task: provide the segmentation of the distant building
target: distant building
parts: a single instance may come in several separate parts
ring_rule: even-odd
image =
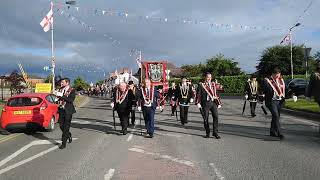
[[[129,68],[123,68],[122,70],[118,72],[117,69],[115,72],[111,73],[110,74],[109,78],[105,81],[107,81],[109,85],[117,85],[121,83],[122,82],[128,83],[131,79],[134,83],[134,84],[138,84],[139,82],[139,80],[131,74],[131,70],[130,72]]]

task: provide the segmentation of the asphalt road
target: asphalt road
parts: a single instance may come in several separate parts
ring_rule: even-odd
[[[140,135],[139,116],[137,112],[137,124],[134,128],[130,128],[130,133],[124,136],[113,130],[112,112],[108,106],[108,100],[91,98],[89,102],[78,110],[74,116],[71,131],[75,140],[64,149],[60,150],[57,145],[62,135],[58,127],[54,132],[40,132],[29,135],[21,133],[4,136],[0,136],[0,180],[56,180],[60,179],[85,180],[132,179],[181,179],[185,180],[206,179],[282,179],[301,179],[310,180],[320,178],[320,141],[318,124],[301,118],[282,114],[281,119],[285,140],[281,141],[276,138],[269,137],[270,116],[265,116],[258,105],[257,117],[249,118],[249,110],[246,111],[246,116],[241,116],[243,101],[238,99],[223,99],[223,106],[219,111],[220,122],[219,131],[222,139],[218,140],[212,138],[206,139],[201,116],[195,106],[191,107],[189,115],[189,123],[183,128],[175,117],[171,117],[168,109],[161,113],[156,113],[156,133],[154,139],[146,138],[145,134]],[[120,126],[118,121],[116,130],[120,131]]]

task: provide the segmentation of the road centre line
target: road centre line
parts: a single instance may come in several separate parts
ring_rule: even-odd
[[[113,177],[115,170],[116,169],[109,169],[108,173],[106,175],[105,173],[104,180],[109,180]]]
[[[177,158],[167,155],[162,155],[158,153],[156,153],[148,152],[142,149],[133,147],[134,148],[130,148],[129,151],[131,151],[135,152],[149,155],[157,157],[164,159],[165,159],[178,163],[192,167],[194,166],[194,163],[190,161]]]

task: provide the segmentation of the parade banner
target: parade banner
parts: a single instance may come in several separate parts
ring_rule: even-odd
[[[51,92],[52,84],[50,83],[37,83],[36,85],[35,92],[38,93],[49,93]]]

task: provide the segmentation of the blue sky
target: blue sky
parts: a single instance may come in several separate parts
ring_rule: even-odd
[[[254,72],[262,51],[268,47],[279,44],[290,28],[298,19],[302,15],[299,21],[302,25],[293,29],[293,40],[295,44],[304,44],[312,49],[312,54],[320,50],[320,26],[318,18],[320,14],[316,7],[320,7],[320,2],[315,0],[306,13],[302,13],[310,1],[294,0],[196,0],[90,0],[77,0],[77,5],[67,10],[62,0],[55,0],[55,10],[60,9],[59,13],[55,13],[55,46],[57,70],[62,69],[63,75],[73,78],[79,75],[91,81],[103,78],[103,74],[125,67],[137,68],[134,57],[129,55],[132,48],[142,50],[144,59],[160,60],[165,59],[172,62],[178,66],[185,64],[197,64],[219,53],[232,58],[239,62],[239,66],[246,72]],[[51,54],[50,43],[51,34],[43,32],[39,24],[41,20],[48,11],[49,7],[49,0],[33,0],[22,6],[22,0],[0,1],[0,74],[7,73],[17,68],[17,63],[21,62],[29,73],[46,76],[48,72],[43,71],[43,66],[50,65],[50,58]],[[102,10],[109,11],[124,12],[128,14],[127,19],[122,16],[102,14]],[[85,25],[94,27],[95,32],[83,27],[77,20],[81,20]],[[283,30],[267,30],[267,28],[280,28]],[[184,20],[192,20],[192,23],[183,23]],[[68,18],[65,13],[72,15]],[[247,26],[256,28],[243,28]],[[201,25],[201,21],[207,22]],[[63,9],[64,14],[60,15]],[[80,7],[77,11],[75,7]],[[167,22],[163,21],[167,17]]]

